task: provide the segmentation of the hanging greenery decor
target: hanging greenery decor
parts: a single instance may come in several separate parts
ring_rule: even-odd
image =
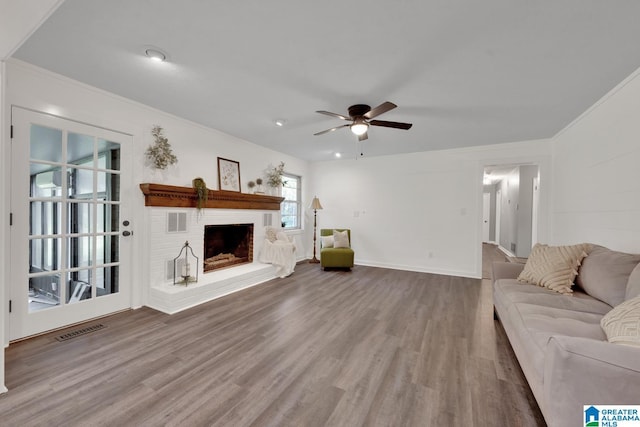
[[[151,133],[155,140],[154,144],[150,145],[145,152],[146,156],[151,162],[154,168],[164,170],[170,165],[175,165],[178,161],[177,157],[173,153],[167,138],[165,137],[163,128],[156,124],[152,129]]]
[[[197,202],[196,209],[200,210],[205,207],[208,199],[208,190],[205,182],[202,178],[198,177],[193,179],[192,183],[193,187],[196,191],[197,195]]]

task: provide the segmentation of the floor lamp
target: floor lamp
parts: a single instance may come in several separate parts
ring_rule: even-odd
[[[313,258],[308,263],[321,263],[316,257],[316,244],[317,236],[316,238],[317,216],[317,210],[323,209],[319,200],[316,195],[308,208],[313,209],[314,213],[314,221],[313,244]]]

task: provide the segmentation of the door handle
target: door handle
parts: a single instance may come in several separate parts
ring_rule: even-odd
[[[126,237],[131,235],[134,233],[127,230],[126,230],[122,232],[122,235]]]

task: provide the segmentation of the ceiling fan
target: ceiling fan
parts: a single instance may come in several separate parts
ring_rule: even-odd
[[[322,135],[336,130],[342,128],[349,127],[354,134],[358,136],[358,140],[361,141],[368,139],[367,133],[369,126],[377,126],[408,130],[412,127],[412,123],[405,123],[388,121],[372,120],[374,118],[397,107],[397,105],[387,101],[372,109],[369,105],[359,104],[353,105],[348,108],[348,117],[343,115],[326,111],[315,111],[318,113],[341,119],[352,123],[338,126],[313,134],[316,135]]]

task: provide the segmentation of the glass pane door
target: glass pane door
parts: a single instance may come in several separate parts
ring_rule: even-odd
[[[25,132],[12,144],[12,177],[16,185],[12,185],[12,212],[19,213],[21,205],[28,206],[27,215],[18,217],[11,234],[18,240],[28,235],[28,260],[15,253],[15,278],[24,277],[22,292],[27,298],[15,298],[17,312],[28,317],[16,321],[22,330],[47,330],[69,318],[81,320],[109,308],[109,304],[98,301],[121,293],[121,271],[122,267],[120,222],[123,206],[121,198],[123,135],[66,120],[14,108],[18,132]],[[123,299],[116,299],[111,311],[121,309]],[[82,309],[66,311],[70,306],[78,306]],[[49,320],[43,313],[51,311]],[[28,168],[20,168],[20,164],[28,164]],[[21,266],[29,266],[22,272]]]
[[[30,174],[29,179],[31,208],[29,242],[30,261],[29,282],[29,312],[46,309],[63,304],[70,304],[118,292],[118,225],[120,201],[120,144],[93,136],[49,128],[36,124],[30,124]]]

